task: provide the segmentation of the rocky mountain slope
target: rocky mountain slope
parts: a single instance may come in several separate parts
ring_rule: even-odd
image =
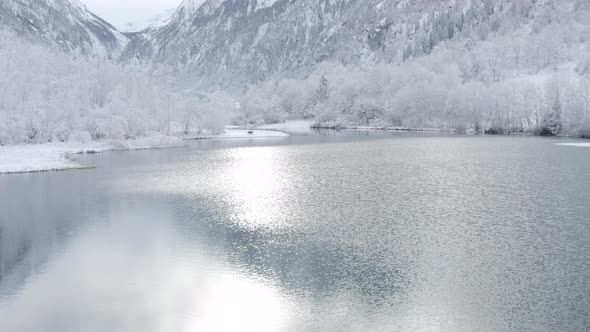
[[[546,12],[573,11],[575,7],[584,6],[585,0],[453,0],[431,1],[381,0],[184,0],[166,24],[159,24],[137,33],[123,35],[107,23],[86,10],[79,0],[5,0],[0,3],[0,21],[19,33],[34,36],[68,51],[117,59],[124,62],[139,60],[144,62],[168,65],[175,69],[181,81],[190,86],[212,89],[216,87],[238,86],[262,81],[276,74],[283,74],[304,76],[325,62],[353,65],[402,63],[409,58],[415,58],[428,54],[438,45],[450,40],[485,40],[489,34],[499,35],[508,34],[525,24],[541,24],[552,17],[544,17]]]
[[[176,8],[172,8],[153,16],[141,19],[135,19],[128,22],[123,25],[119,30],[124,33],[132,33],[139,32],[143,31],[147,29],[153,29],[157,28],[162,27],[168,24],[171,18],[176,12]]]
[[[201,79],[202,84],[224,85],[228,82],[250,83],[260,81],[277,72],[306,73],[327,60],[347,64],[382,63],[400,63],[409,57],[427,54],[437,45],[458,35],[467,36],[474,33],[483,37],[492,32],[510,32],[518,23],[510,17],[526,17],[535,13],[535,4],[541,6],[542,1],[522,0],[451,0],[433,1],[377,0],[185,0],[168,25],[146,31],[133,39],[123,54],[123,60],[137,59],[170,65],[178,70],[190,82]]]
[[[30,39],[37,40],[51,47],[61,49],[69,53],[96,56],[103,58],[118,59],[130,40],[107,22],[88,11],[84,5],[77,0],[1,0],[0,5],[0,25]]]

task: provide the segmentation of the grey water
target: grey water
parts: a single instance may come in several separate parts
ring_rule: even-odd
[[[79,157],[81,162],[98,166],[89,170],[0,176],[0,331],[91,331],[585,331],[590,330],[590,149],[555,145],[560,139],[521,137],[478,137],[349,132],[326,132],[275,139],[198,141],[180,149],[119,152]]]

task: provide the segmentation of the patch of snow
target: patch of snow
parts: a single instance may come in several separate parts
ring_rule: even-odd
[[[273,138],[280,138],[289,137],[290,135],[286,133],[277,131],[270,130],[254,129],[244,129],[244,127],[236,126],[227,126],[222,134],[212,135],[205,135],[187,136],[183,138],[186,140],[192,140],[215,139],[240,139]]]
[[[260,126],[255,129],[280,131],[282,132],[294,134],[309,134],[313,132],[312,126],[312,122],[304,120],[299,120],[295,121],[288,121],[284,123],[270,124]]]
[[[176,11],[176,8],[172,8],[158,15],[150,17],[144,18],[131,22],[129,22],[124,25],[120,27],[120,31],[125,32],[139,32],[151,28],[157,28],[162,27],[169,23],[173,16]]]
[[[256,11],[265,8],[271,7],[279,0],[259,0],[256,4],[255,12]]]
[[[207,5],[210,7],[209,10],[216,8],[220,5],[222,1],[218,0],[184,0],[177,9],[174,15],[177,18],[189,18],[203,7]]]
[[[0,174],[36,172],[75,169],[90,168],[86,166],[77,163],[72,159],[72,155],[90,153],[97,153],[109,151],[124,150],[132,150],[180,147],[184,145],[183,141],[177,138],[154,134],[150,137],[140,138],[134,140],[120,141],[113,140],[103,141],[95,141],[86,143],[78,142],[56,143],[51,143],[32,145],[0,146]]]
[[[298,120],[294,121],[288,121],[283,123],[271,124],[264,125],[256,127],[257,129],[266,130],[280,130],[303,129],[310,129],[312,125],[312,122],[304,120]]]
[[[565,146],[582,147],[590,147],[590,142],[588,143],[557,143],[554,145]]]
[[[215,138],[276,138],[287,137],[291,135],[281,132],[277,131],[265,130],[250,130],[230,129],[226,129],[223,134],[212,137]]]
[[[176,148],[184,146],[184,142],[178,138],[154,133],[153,135],[132,140],[120,141],[113,141],[121,147],[119,150],[132,150],[153,149],[157,149]]]

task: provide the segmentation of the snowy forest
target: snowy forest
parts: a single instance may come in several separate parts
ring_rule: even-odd
[[[389,63],[348,66],[333,62],[324,63],[305,79],[285,78],[273,78],[249,87],[240,100],[242,112],[237,122],[264,123],[303,118],[312,120],[319,127],[373,126],[378,127],[438,128],[494,134],[527,133],[542,135],[568,135],[590,137],[590,3],[580,0],[561,7],[559,1],[538,2],[533,0],[507,2],[505,6],[494,7],[491,1],[482,1],[480,5],[473,5],[466,11],[461,8],[450,8],[447,12],[429,16],[406,31],[407,46],[398,52],[398,60]]]
[[[154,132],[171,135],[183,135],[219,132],[228,121],[226,110],[231,103],[224,97],[213,95],[189,95],[178,92],[174,86],[174,78],[166,68],[137,64],[122,65],[106,60],[83,56],[77,57],[28,42],[9,32],[0,32],[0,145],[49,142],[84,141],[103,139],[129,139],[148,136]]]

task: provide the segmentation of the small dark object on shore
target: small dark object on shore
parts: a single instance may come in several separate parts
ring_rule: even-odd
[[[500,127],[494,127],[487,129],[485,132],[486,135],[504,135],[504,129]]]
[[[255,132],[251,130],[249,131],[248,132],[249,135],[253,135],[254,133]]]
[[[545,126],[542,126],[536,130],[535,133],[536,135],[541,136],[556,136],[555,134],[549,127]]]

